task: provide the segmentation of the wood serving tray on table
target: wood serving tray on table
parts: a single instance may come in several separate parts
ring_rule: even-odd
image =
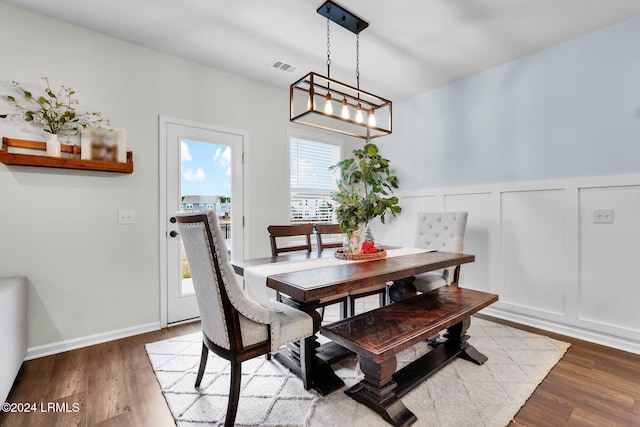
[[[335,257],[338,259],[360,261],[381,259],[387,256],[387,251],[383,248],[377,252],[373,254],[352,254],[344,253],[342,249],[338,249],[335,253]]]

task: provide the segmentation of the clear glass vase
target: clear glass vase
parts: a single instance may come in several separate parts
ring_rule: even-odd
[[[369,224],[366,224],[362,238],[364,242],[375,242],[375,239],[370,229],[370,228]]]

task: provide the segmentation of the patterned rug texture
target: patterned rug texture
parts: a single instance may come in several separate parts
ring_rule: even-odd
[[[504,427],[509,423],[554,365],[562,358],[570,344],[473,317],[468,333],[471,337],[469,342],[490,359],[482,367],[458,358],[402,398],[403,402],[419,419],[413,426],[464,427]],[[299,378],[273,360],[267,361],[263,355],[243,363],[241,392],[236,422],[237,426],[384,427],[389,425],[370,409],[356,402],[344,394],[344,390],[363,379],[356,357],[350,357],[332,367],[345,382],[344,388],[324,397],[312,390],[305,391]],[[201,334],[197,333],[148,344],[146,349],[161,388],[178,427],[224,426],[229,384],[229,363],[210,352],[205,374],[199,391],[194,388],[201,349]],[[398,355],[399,368],[429,350],[427,345],[419,344]]]

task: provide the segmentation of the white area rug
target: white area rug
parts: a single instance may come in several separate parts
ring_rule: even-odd
[[[460,359],[454,361],[402,398],[403,402],[419,419],[413,426],[437,426],[502,427],[507,425],[550,370],[563,356],[570,344],[473,317],[469,331],[470,343],[490,359],[482,366]],[[276,362],[261,356],[242,364],[242,385],[236,424],[240,426],[287,426],[348,427],[352,426],[381,427],[390,425],[370,409],[356,402],[344,394],[344,390],[363,379],[355,357],[349,358],[334,366],[334,370],[346,382],[346,387],[324,397],[312,390],[305,391],[300,380]],[[224,424],[229,384],[229,362],[211,353],[200,390],[194,388],[201,349],[201,334],[197,333],[158,342],[147,344],[147,352],[168,405],[179,427],[220,426]],[[427,345],[418,345],[398,355],[399,366],[428,351]]]

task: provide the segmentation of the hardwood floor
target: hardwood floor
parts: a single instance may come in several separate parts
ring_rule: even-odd
[[[136,426],[175,426],[143,346],[147,343],[200,331],[199,321],[128,338],[24,362],[7,402],[37,403],[37,413],[0,413],[0,427],[26,426],[59,427],[82,426]],[[66,412],[45,411],[50,403],[67,404]],[[73,404],[79,404],[79,411],[75,412]]]
[[[547,426],[551,427],[570,426],[591,426],[598,427],[629,426],[640,426],[640,356],[622,351],[498,319],[477,315],[479,317],[572,343],[565,355],[551,371],[517,414],[509,427],[532,426]]]
[[[195,322],[25,362],[8,398],[8,402],[35,403],[38,409],[36,413],[0,413],[0,427],[28,426],[102,426],[147,426],[158,427],[175,425],[155,377],[144,348],[144,344],[199,331],[199,322]],[[571,347],[519,412],[509,427],[536,426],[640,426],[640,356],[506,322],[479,316],[483,318],[571,342]],[[58,411],[47,411],[49,404],[57,406]]]

